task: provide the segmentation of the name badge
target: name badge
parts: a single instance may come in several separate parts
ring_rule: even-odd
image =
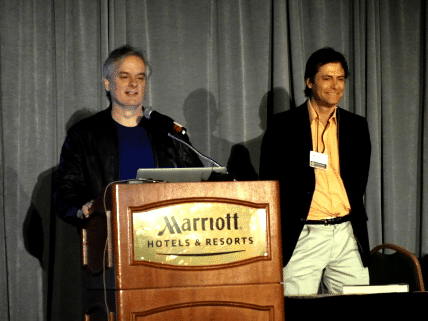
[[[310,153],[310,166],[316,168],[326,170],[328,169],[328,156],[329,155],[312,151]]]

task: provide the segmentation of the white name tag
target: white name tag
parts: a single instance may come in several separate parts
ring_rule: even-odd
[[[310,153],[310,166],[316,168],[326,170],[328,169],[328,156],[329,155],[312,151]]]

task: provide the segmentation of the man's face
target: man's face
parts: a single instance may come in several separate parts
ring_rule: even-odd
[[[309,77],[306,81],[307,87],[311,89],[312,93],[311,98],[316,102],[318,106],[329,107],[333,107],[337,105],[341,99],[344,93],[345,85],[345,72],[341,64],[342,63],[328,63],[320,67],[320,68],[315,76],[314,82],[313,83]]]
[[[110,91],[113,105],[128,106],[138,106],[142,104],[145,95],[146,75],[146,69],[143,60],[137,56],[129,56],[121,60],[115,64],[113,73],[110,80],[104,79],[106,91]]]

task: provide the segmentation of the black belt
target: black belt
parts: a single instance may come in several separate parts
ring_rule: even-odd
[[[350,220],[350,215],[345,215],[347,216],[332,218],[321,220],[304,220],[305,224],[319,224],[330,225],[339,224],[345,222],[349,222]]]

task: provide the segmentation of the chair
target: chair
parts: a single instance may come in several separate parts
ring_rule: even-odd
[[[420,291],[425,292],[421,269],[420,264],[415,255],[405,249],[393,244],[387,243],[377,246],[370,251],[371,255],[372,263],[369,269],[370,281],[370,285],[380,285],[404,283],[409,284],[409,292]],[[390,249],[396,252],[392,254],[384,254],[377,251],[382,249]]]

